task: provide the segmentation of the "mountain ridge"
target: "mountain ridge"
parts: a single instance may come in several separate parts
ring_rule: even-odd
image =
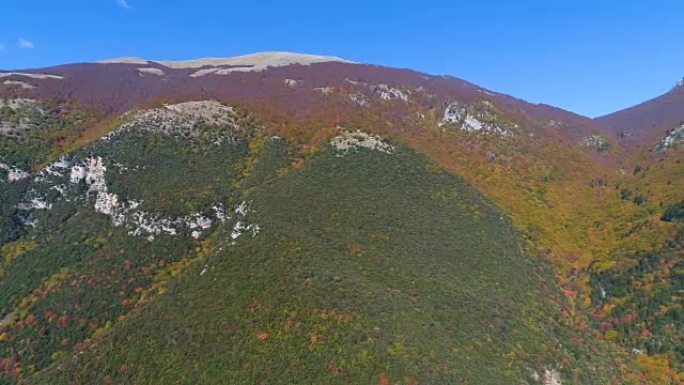
[[[90,64],[143,65],[160,66],[170,70],[179,70],[196,69],[190,77],[200,77],[208,75],[225,75],[238,72],[256,72],[294,65],[308,65],[324,63],[344,63],[400,70],[412,70],[351,61],[339,57],[281,51],[263,51],[247,54],[228,57],[206,57],[188,60],[152,60],[135,57],[124,57],[108,59],[93,62],[60,64],[55,66],[27,69],[20,71],[0,71],[0,78],[21,77],[57,79],[58,74],[41,74],[40,71],[60,69],[67,67]],[[680,79],[668,92],[639,104],[593,118],[543,102],[529,104],[561,110],[572,114],[579,118],[593,120],[598,128],[633,143],[653,142],[662,132],[676,127],[677,120],[684,120],[684,115],[669,105],[680,105],[683,98],[680,94],[684,94],[681,85],[684,79]],[[161,68],[139,68],[139,74],[165,76]],[[464,80],[448,75],[426,75],[435,78],[442,77],[455,79],[460,82]],[[22,84],[10,79],[3,82],[10,87],[13,81],[18,88]],[[496,93],[506,97],[512,97],[506,94]]]
[[[226,66],[240,66],[261,68],[283,66],[297,64],[304,65],[325,62],[341,62],[354,63],[338,57],[296,53],[281,51],[265,51],[230,57],[206,57],[188,60],[151,60],[132,57],[126,57],[102,60],[95,63],[104,64],[144,64],[155,63],[170,68],[193,68]]]
[[[667,131],[674,129],[684,121],[684,86],[684,78],[678,81],[671,89],[660,95],[630,107],[596,118],[598,122],[605,124],[611,131],[625,139],[627,143],[651,145],[654,140],[664,137]]]

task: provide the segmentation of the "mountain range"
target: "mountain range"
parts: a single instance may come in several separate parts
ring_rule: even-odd
[[[665,94],[641,104],[594,119],[548,105],[531,103],[455,78],[348,61],[341,58],[270,51],[240,57],[171,61],[125,58],[0,73],[0,384],[309,384],[679,384],[684,382],[684,88],[681,81]]]

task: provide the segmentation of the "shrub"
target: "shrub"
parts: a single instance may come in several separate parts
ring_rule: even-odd
[[[663,221],[672,222],[684,222],[684,200],[678,203],[671,206],[666,210],[661,218]]]

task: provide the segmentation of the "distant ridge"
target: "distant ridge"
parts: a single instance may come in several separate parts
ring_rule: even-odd
[[[306,65],[327,62],[339,62],[352,63],[352,62],[338,57],[304,54],[285,52],[261,52],[251,54],[233,57],[221,58],[204,58],[182,61],[171,61],[167,60],[155,61],[132,57],[127,57],[104,60],[97,62],[103,64],[144,64],[155,63],[169,68],[178,69],[230,66],[247,68],[251,71],[259,71],[271,67],[280,67],[295,64]]]
[[[676,129],[684,120],[684,78],[680,78],[669,91],[652,99],[628,108],[597,118],[597,121],[607,126],[616,133],[628,140],[652,144],[656,140],[662,139],[668,130]]]

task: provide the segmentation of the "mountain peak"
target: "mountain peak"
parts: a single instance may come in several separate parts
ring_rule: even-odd
[[[221,58],[201,58],[192,60],[176,61],[165,60],[159,61],[155,61],[132,57],[127,57],[104,60],[97,62],[103,64],[141,64],[156,63],[169,68],[180,69],[227,66],[236,67],[241,67],[254,71],[262,70],[268,67],[277,67],[295,64],[306,65],[317,63],[330,62],[341,62],[352,63],[349,61],[338,57],[304,54],[285,52],[259,52],[251,54],[233,57]]]
[[[679,89],[677,88],[684,87],[684,77],[683,77],[679,79],[672,88],[672,90]]]

